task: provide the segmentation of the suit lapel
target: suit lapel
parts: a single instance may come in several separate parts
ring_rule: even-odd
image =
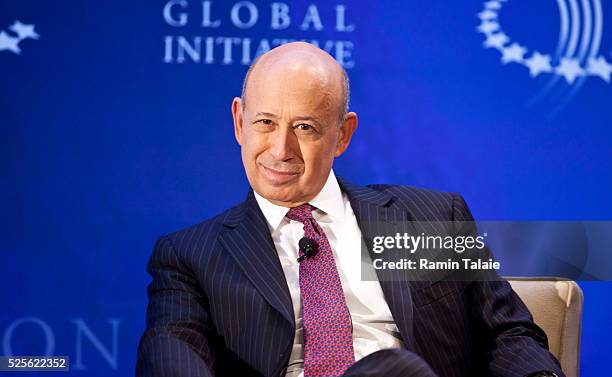
[[[245,202],[231,213],[224,222],[225,231],[221,233],[220,240],[227,251],[234,257],[246,276],[269,304],[279,312],[295,327],[293,308],[290,294],[278,255],[272,240],[267,223],[257,203],[251,189]]]
[[[394,197],[386,193],[367,187],[352,185],[338,178],[339,183],[342,189],[348,196],[362,234],[362,238],[366,241],[366,245],[370,245],[374,236],[388,233],[390,227],[396,224],[401,231],[410,231],[406,227],[410,218],[406,210],[393,204]],[[406,348],[410,350],[414,350],[412,298],[410,290],[410,283],[398,273],[397,278],[393,278],[393,270],[385,272],[385,278],[382,277],[382,272],[376,270],[382,290],[395,322],[399,330]],[[375,254],[369,249],[370,258],[374,258]]]

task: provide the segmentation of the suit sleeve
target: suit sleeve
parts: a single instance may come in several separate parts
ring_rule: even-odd
[[[505,377],[524,377],[536,372],[545,371],[553,372],[564,377],[557,359],[548,350],[548,341],[546,335],[542,329],[534,323],[530,312],[520,298],[513,290],[508,282],[502,279],[486,281],[475,281],[470,284],[468,292],[476,334],[482,341],[483,349],[488,360],[489,373],[494,376]],[[473,218],[465,202],[461,196],[455,195],[453,201],[453,221],[473,221]]]
[[[206,298],[199,286],[195,277],[189,269],[178,257],[171,240],[167,237],[162,237],[156,242],[147,270],[152,277],[152,281],[148,288],[147,328],[141,338],[137,356],[136,375],[144,377],[169,376],[199,376],[206,377],[213,376],[215,358],[211,343],[215,333],[209,319]]]

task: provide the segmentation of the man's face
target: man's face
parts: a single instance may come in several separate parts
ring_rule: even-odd
[[[242,159],[249,182],[257,193],[276,204],[289,207],[308,202],[321,190],[327,179],[335,157],[343,153],[347,146],[356,123],[356,116],[351,113],[349,122],[340,122],[339,117],[342,99],[336,87],[307,75],[284,71],[269,76],[259,72],[250,76],[244,108],[240,99],[236,98],[233,105],[234,120],[236,137],[241,147]]]

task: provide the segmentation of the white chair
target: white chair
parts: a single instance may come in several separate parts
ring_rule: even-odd
[[[576,282],[554,278],[519,278],[507,277],[510,284],[532,313],[535,322],[544,330],[548,337],[550,351],[559,359],[562,369],[567,377],[578,377],[579,373],[580,340],[583,297],[582,291]]]

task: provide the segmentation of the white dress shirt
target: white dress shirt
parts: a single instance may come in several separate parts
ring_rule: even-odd
[[[325,233],[331,246],[347,304],[351,316],[353,328],[353,343],[356,361],[378,350],[388,348],[398,348],[404,346],[383,294],[379,281],[362,281],[361,276],[361,249],[362,241],[360,229],[348,198],[341,190],[332,170],[323,188],[315,198],[308,203],[314,206],[313,216]],[[291,296],[295,315],[296,329],[293,347],[286,375],[292,377],[302,377],[304,352],[303,347],[302,316],[299,281],[298,242],[304,235],[303,224],[285,217],[289,208],[275,205],[255,192],[256,199],[268,223],[275,247],[278,253]]]

